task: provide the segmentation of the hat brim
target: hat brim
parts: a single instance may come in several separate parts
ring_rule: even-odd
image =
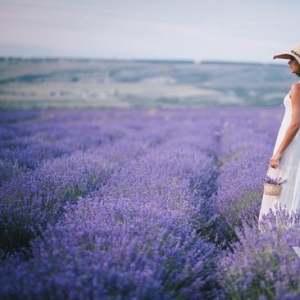
[[[281,54],[276,55],[272,58],[274,59],[278,58],[285,59],[289,59],[293,58],[297,59],[293,54],[289,53],[283,53]]]

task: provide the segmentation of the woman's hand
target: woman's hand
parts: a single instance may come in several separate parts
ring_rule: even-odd
[[[281,154],[279,153],[275,153],[271,158],[269,162],[269,166],[272,168],[277,168],[281,157]]]

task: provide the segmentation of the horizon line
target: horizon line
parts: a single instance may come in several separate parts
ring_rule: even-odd
[[[153,63],[172,63],[195,64],[238,64],[261,65],[281,65],[280,63],[272,62],[247,61],[230,60],[218,59],[206,59],[200,60],[180,58],[114,58],[80,57],[75,57],[69,56],[71,57],[61,56],[26,56],[18,55],[20,56],[13,55],[9,56],[0,55],[0,61],[9,61],[16,60],[23,61],[30,60],[35,61],[39,60],[50,61],[100,61],[113,62],[111,61],[118,62],[130,62]]]

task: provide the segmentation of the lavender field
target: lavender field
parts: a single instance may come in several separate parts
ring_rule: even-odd
[[[0,299],[300,299],[300,259],[291,247],[300,245],[300,237],[298,228],[277,227],[261,232],[257,230],[257,221],[263,189],[262,183],[284,108],[243,108],[164,109],[40,110],[12,110],[0,111],[0,193],[1,197],[0,278]]]

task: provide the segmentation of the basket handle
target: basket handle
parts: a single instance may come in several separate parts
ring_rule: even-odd
[[[277,168],[271,168],[269,165],[266,173],[267,176],[269,172],[271,170],[276,170],[276,175],[278,178],[279,174],[279,166],[278,164]]]

